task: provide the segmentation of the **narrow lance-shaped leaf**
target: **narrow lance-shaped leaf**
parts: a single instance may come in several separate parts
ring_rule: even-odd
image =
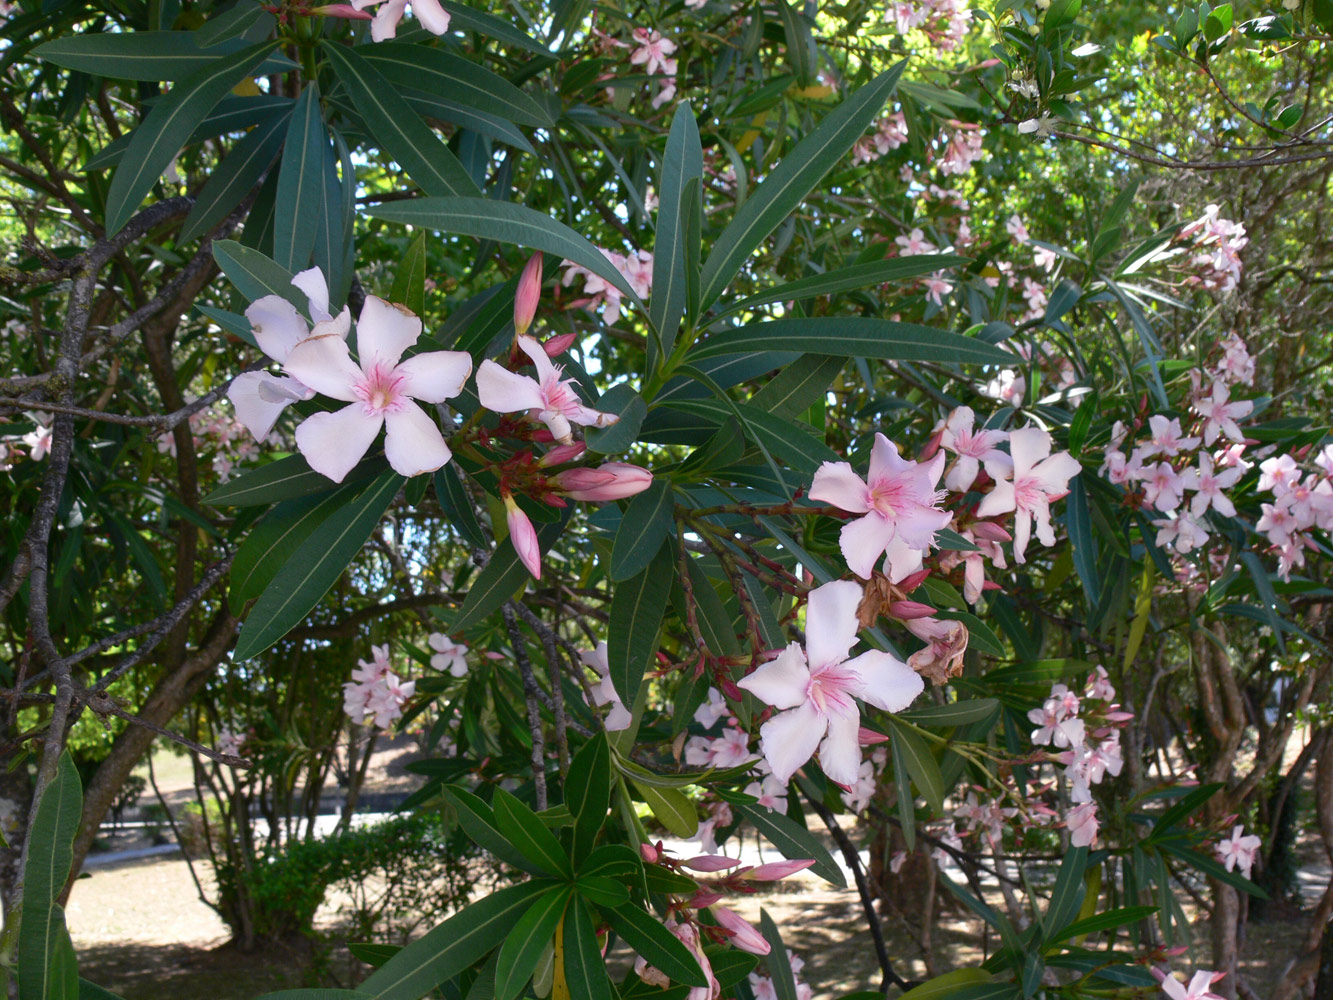
[[[107,195],[106,226],[109,235],[118,232],[127,223],[147,194],[205,116],[233,88],[248,76],[277,45],[275,40],[248,47],[235,54],[215,60],[174,87],[153,109],[134,133],[124,158],[114,175]]]
[[[690,258],[685,246],[690,208],[685,195],[698,199],[701,188],[698,184],[690,186],[691,179],[702,183],[703,160],[698,129],[690,103],[684,101],[675,111],[662,163],[659,187],[660,191],[653,264],[653,293],[650,304],[650,315],[661,336],[663,353],[670,353],[687,306],[687,270]],[[650,355],[649,371],[656,368]],[[657,346],[650,338],[650,353]]]
[[[328,133],[322,117],[317,84],[310,82],[297,100],[288,125],[278,183],[274,230],[274,256],[277,263],[295,273],[308,267],[313,250],[323,193],[326,152],[329,148]]]
[[[1013,365],[1013,354],[978,339],[913,323],[897,322],[869,317],[791,317],[732,328],[708,337],[694,346],[686,357],[692,363],[707,358],[762,350],[787,351],[873,359],[941,363]]]
[[[635,577],[616,585],[612,594],[608,640],[608,660],[613,686],[627,708],[635,704],[643,677],[656,651],[658,634],[671,588],[674,556],[670,545],[663,545],[653,560]]]
[[[179,242],[188,242],[202,235],[228,215],[260,180],[275,160],[282,145],[288,118],[287,112],[281,112],[262,122],[242,139],[211,175],[198,195],[195,204],[182,227]]]
[[[701,283],[701,304],[704,309],[713,303],[764,239],[801,203],[820,180],[851,148],[878,114],[901,75],[905,63],[898,63],[853,94],[832,111],[773,170],[742,205],[731,222],[718,238],[704,265]]]

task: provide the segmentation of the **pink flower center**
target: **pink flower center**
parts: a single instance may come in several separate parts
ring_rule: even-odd
[[[557,366],[554,373],[541,382],[541,391],[548,410],[555,411],[567,414],[577,410],[581,405],[579,399],[569,385],[569,380],[562,380],[558,377],[562,369]]]
[[[832,664],[811,671],[811,677],[806,689],[806,698],[813,702],[821,715],[845,715],[858,712],[849,690],[861,680],[856,672],[836,664]]]
[[[902,515],[916,499],[908,485],[899,480],[879,479],[869,486],[866,500],[869,506],[883,517],[892,518]]]
[[[353,386],[353,393],[362,402],[366,415],[373,416],[398,412],[405,407],[408,397],[400,390],[404,378],[396,372],[396,368],[387,368],[377,363],[365,375],[365,379]]]
[[[1047,495],[1040,480],[1031,476],[1016,478],[1014,483],[1015,501],[1017,509],[1022,510],[1038,509],[1047,503]]]

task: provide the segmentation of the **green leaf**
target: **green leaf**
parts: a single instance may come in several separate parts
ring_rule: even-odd
[[[701,307],[706,308],[716,300],[750,256],[776,227],[793,212],[825,175],[850,149],[876,117],[896,84],[905,64],[899,62],[845,100],[831,112],[776,166],[743,203],[716,241],[703,267],[700,295]]]
[[[552,883],[544,880],[536,880],[505,888],[487,896],[446,920],[422,937],[408,945],[361,983],[358,990],[376,1000],[418,1000],[481,959],[507,939],[521,913],[526,911],[534,898],[550,890]]]
[[[662,545],[653,560],[634,578],[620,583],[613,589],[608,634],[608,659],[613,687],[627,708],[635,705],[643,676],[652,661],[658,645],[658,635],[674,576],[672,546]]]
[[[469,5],[451,0],[441,0],[441,5],[451,16],[452,22],[456,27],[475,31],[485,36],[517,46],[538,56],[554,59],[554,55],[536,39],[530,37],[507,22]]]
[[[1101,913],[1069,924],[1048,937],[1048,944],[1053,945],[1071,939],[1110,930],[1146,919],[1159,909],[1154,906],[1130,906]]]
[[[610,752],[605,733],[595,733],[574,757],[570,765],[565,787],[565,802],[575,819],[575,829],[573,855],[576,866],[588,855],[598,833],[604,824],[609,806],[611,782]]]
[[[825,846],[807,829],[784,814],[753,804],[736,804],[732,808],[740,813],[788,860],[815,859],[811,870],[835,886],[846,887],[845,876]]]
[[[551,890],[537,899],[516,923],[500,948],[496,969],[495,1000],[514,1000],[532,976],[545,949],[552,941],[573,891],[569,886]]]
[[[234,608],[242,608],[250,600],[258,597],[309,536],[325,521],[353,497],[359,488],[356,484],[348,484],[328,493],[280,502],[255,524],[237,550],[229,572],[230,583],[229,600]]]
[[[326,42],[323,48],[371,134],[427,195],[450,196],[472,196],[481,193],[459,160],[368,60],[352,49],[338,43]]]
[[[805,355],[799,362],[781,369],[775,377],[765,383],[750,399],[747,409],[759,410],[780,418],[794,419],[825,397],[830,386],[846,363],[846,359],[821,355]]]
[[[623,516],[616,534],[610,563],[609,576],[615,582],[625,581],[641,573],[656,555],[669,535],[673,534],[675,524],[674,515],[675,497],[669,480],[657,477],[646,490],[633,498]]]
[[[901,757],[914,783],[930,805],[937,813],[943,810],[943,800],[947,792],[939,766],[923,739],[915,732],[889,715],[890,733],[894,754]]]
[[[438,49],[408,42],[384,42],[365,47],[364,58],[390,83],[400,88],[413,88],[434,94],[442,94],[469,107],[509,122],[548,129],[555,124],[545,106],[502,77],[476,62]]]
[[[1071,847],[1065,852],[1042,923],[1044,935],[1048,941],[1076,918],[1082,907],[1087,891],[1084,878],[1088,863],[1088,847]]]
[[[775,301],[790,301],[868,287],[890,281],[912,278],[968,263],[968,258],[950,254],[924,254],[865,262],[823,273],[804,277],[747,297],[727,307],[718,319],[729,317]]]
[[[270,294],[278,295],[304,312],[308,304],[303,295],[290,283],[294,276],[290,270],[283,267],[261,252],[231,240],[219,240],[212,244],[213,257],[223,272],[242,295],[251,302]],[[214,493],[212,497],[225,490],[225,486]],[[213,502],[206,498],[204,502]]]
[[[584,267],[611,283],[643,310],[643,304],[625,278],[599,250],[573,229],[546,215],[523,205],[477,197],[427,197],[381,204],[368,210],[367,214],[374,218],[416,226],[452,235],[465,235],[544,251]]]
[[[268,993],[262,996],[257,1000],[370,1000],[372,995],[358,990],[326,988],[301,988]]]
[[[473,581],[458,616],[453,623],[453,631],[460,631],[475,624],[499,608],[522,589],[530,575],[518,556],[510,539],[505,539],[492,554],[490,560]],[[565,521],[542,523],[537,531],[540,551],[548,551],[561,534]]]
[[[585,442],[590,451],[602,454],[617,454],[628,450],[636,441],[644,419],[647,414],[647,405],[633,386],[625,381],[613,386],[601,397],[596,406],[599,411],[617,414],[618,420],[607,428],[587,427],[584,434]]]
[[[579,869],[579,877],[601,877],[625,879],[637,879],[644,868],[639,854],[632,848],[625,844],[607,844],[595,848],[587,857]]]
[[[305,269],[309,264],[315,244],[316,226],[312,223],[319,215],[324,185],[324,166],[329,143],[328,130],[322,118],[317,84],[310,82],[297,100],[288,125],[279,175],[274,225],[274,258],[278,264],[294,272]]]
[[[62,67],[112,80],[165,81],[184,81],[203,70],[218,63],[220,57],[233,55],[246,49],[245,41],[238,39],[223,41],[206,49],[200,48],[196,32],[174,31],[134,31],[130,32],[93,32],[67,35],[42,44],[32,50],[32,55]],[[298,64],[282,55],[274,55],[257,68],[256,75],[275,74],[298,68]]]
[[[1204,31],[1206,39],[1210,42],[1215,42],[1230,32],[1234,18],[1232,5],[1228,3],[1219,6],[1211,11],[1204,20]]]
[[[683,839],[690,839],[696,834],[698,827],[697,811],[693,802],[678,789],[657,787],[633,781],[634,786],[657,820],[673,835]]]
[[[464,484],[455,463],[450,462],[435,472],[434,477],[436,496],[450,524],[473,546],[484,548],[490,544],[480,525],[471,497]]]
[[[454,806],[464,832],[479,846],[496,857],[522,869],[527,869],[529,863],[510,843],[499,827],[492,808],[471,792],[454,785],[446,785],[442,790]]]
[[[603,909],[604,915],[617,935],[649,964],[661,971],[675,983],[696,987],[706,986],[707,982],[697,960],[687,947],[654,916],[632,904],[613,909]]]
[[[403,477],[392,471],[383,473],[358,495],[335,512],[311,534],[276,575],[249,613],[232,655],[237,662],[248,659],[267,649],[305,618],[324,596],[359,552],[405,482]]]
[[[783,27],[788,57],[793,72],[802,85],[807,85],[813,81],[818,59],[814,38],[809,24],[788,0],[777,0],[777,8]]]
[[[266,36],[276,23],[274,16],[266,10],[264,4],[250,0],[240,0],[225,12],[212,18],[193,33],[199,45],[208,48],[232,39],[237,39],[247,35],[257,38]]]
[[[282,112],[267,119],[257,126],[238,143],[206,181],[182,227],[178,243],[188,242],[206,233],[230,213],[260,180],[275,160],[282,146],[288,113]]]
[[[569,997],[579,1000],[613,1000],[615,993],[606,971],[606,963],[602,955],[595,928],[586,904],[582,900],[576,899],[566,908],[562,940],[563,950],[563,966]]]
[[[81,977],[78,981],[78,1000],[124,1000],[121,997]]]
[[[112,178],[107,196],[106,227],[108,236],[118,233],[130,219],[163,172],[210,110],[240,82],[248,76],[279,43],[269,40],[213,61],[175,86],[159,101],[134,133],[123,159]]]
[[[947,727],[972,724],[990,718],[1000,707],[1000,702],[994,698],[976,698],[943,705],[934,705],[919,709],[898,713],[898,717],[919,725]]]
[[[1081,0],[1053,0],[1045,15],[1043,22],[1044,31],[1050,32],[1073,22],[1076,18],[1081,8]]]
[[[419,317],[425,313],[425,286],[428,266],[427,237],[426,232],[418,232],[409,245],[403,258],[398,262],[390,295],[390,301],[403,304]]]
[[[19,1000],[77,1000],[77,966],[71,967],[73,954],[63,910],[56,902],[68,879],[73,859],[73,844],[82,812],[82,786],[68,749],[59,758],[56,774],[42,793],[28,837],[23,904],[17,943]]]
[[[990,983],[992,977],[983,970],[975,968],[956,969],[934,978],[917,986],[903,994],[900,1000],[948,1000],[953,997],[959,987]]]
[[[542,872],[569,878],[574,874],[569,859],[559,841],[531,809],[508,792],[496,788],[492,804],[497,826],[509,843]]]
[[[903,361],[969,364],[1013,364],[1013,354],[978,339],[913,323],[896,322],[868,317],[792,317],[727,329],[701,340],[689,353],[686,360],[691,363],[718,356],[758,351],[790,351],[834,356]]]
[[[1198,809],[1224,786],[1222,782],[1215,782],[1196,787],[1183,796],[1179,801],[1164,811],[1154,824],[1149,840],[1157,839],[1166,834],[1174,827]]]
[[[290,98],[279,95],[258,95],[245,97],[231,96],[223,99],[204,118],[191,134],[186,146],[220,135],[248,129],[261,123],[276,113],[288,111],[292,103]],[[84,171],[102,170],[120,163],[133,137],[132,133],[123,135],[109,143],[86,161],[82,167]]]
[[[325,476],[310,469],[303,456],[298,454],[261,466],[229,481],[203,498],[203,502],[212,506],[249,506],[264,505],[329,491],[337,486]],[[344,478],[343,485],[355,483],[383,472],[386,466],[383,456],[376,454],[362,461]]]
[[[687,189],[696,201],[701,190],[703,166],[700,136],[691,105],[688,101],[677,106],[667,140],[659,181],[659,207],[654,247],[653,290],[649,307],[650,318],[661,335],[661,347],[664,355],[671,353],[687,304],[687,270],[689,259],[685,244],[688,214],[692,207],[685,202]],[[657,368],[650,357],[649,371]],[[650,353],[657,345],[650,340]],[[699,181],[698,185],[690,186],[690,180]]]
[[[1099,601],[1101,584],[1096,557],[1096,549],[1092,533],[1091,514],[1086,490],[1081,474],[1069,481],[1066,501],[1065,524],[1070,540],[1073,556],[1073,563],[1083,588],[1087,607],[1096,608]]]
[[[791,967],[791,961],[781,937],[778,927],[766,910],[761,908],[760,915],[760,932],[770,946],[770,952],[763,957],[777,1000],[798,1000],[795,977]]]
[[[1193,849],[1170,843],[1162,843],[1161,849],[1179,858],[1192,867],[1214,878],[1257,898],[1264,899],[1269,898],[1268,894],[1254,882],[1237,872],[1227,870],[1223,864],[1208,856]]]

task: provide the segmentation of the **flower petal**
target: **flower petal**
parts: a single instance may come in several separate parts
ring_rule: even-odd
[[[843,510],[863,514],[870,509],[867,500],[868,484],[858,476],[849,463],[824,462],[815,474],[808,495],[813,500],[831,504]]]
[[[312,469],[336,482],[341,482],[347,474],[362,458],[378,434],[383,421],[382,416],[367,414],[364,407],[358,403],[334,412],[320,412],[309,417],[297,428],[295,436],[298,448]]]
[[[899,712],[908,708],[924,688],[923,678],[909,666],[888,653],[875,650],[871,650],[847,662],[843,669],[854,670],[860,678],[860,685],[852,690],[854,694],[868,704],[889,712]]]
[[[840,547],[848,565],[860,578],[869,579],[878,558],[889,546],[895,537],[895,525],[874,511],[863,517],[844,526],[840,534]]]
[[[373,365],[395,366],[406,349],[415,344],[422,330],[421,320],[406,307],[388,302],[375,296],[367,296],[358,320],[357,337],[359,360],[363,369],[369,372]]]
[[[798,643],[792,642],[777,658],[762,665],[752,673],[737,682],[737,686],[749,691],[766,704],[781,709],[788,709],[803,704],[807,698],[806,692],[810,679],[804,653]]]
[[[881,479],[897,476],[916,464],[901,457],[896,446],[881,433],[877,433],[875,443],[872,448],[868,471],[867,482],[874,482]]]
[[[325,277],[320,267],[313,267],[299,273],[292,279],[291,284],[307,296],[311,319],[316,323],[324,322],[332,318],[329,309],[329,292]]]
[[[412,0],[412,13],[421,25],[433,34],[438,36],[444,34],[449,28],[451,17],[436,0]]]
[[[307,386],[326,396],[348,402],[357,400],[352,387],[364,379],[364,375],[360,368],[352,361],[346,341],[334,335],[307,338],[293,348],[283,364],[285,370]]]
[[[855,644],[858,630],[857,608],[863,598],[863,588],[855,582],[838,580],[825,584],[810,592],[806,616],[806,654],[811,672],[846,660],[851,647]]]
[[[493,412],[502,413],[544,408],[545,404],[538,383],[530,377],[509,371],[488,358],[482,362],[477,372],[476,381],[479,399],[483,407]]]
[[[294,347],[311,334],[309,326],[290,302],[276,295],[269,295],[258,299],[246,309],[245,314],[250,323],[255,339],[261,350],[275,361],[284,362]]]
[[[776,778],[785,785],[797,769],[810,759],[827,730],[827,723],[812,703],[807,701],[800,706],[776,715],[761,727],[761,751]]]
[[[405,12],[407,0],[386,0],[376,12],[371,26],[372,40],[378,42],[393,39],[396,35],[396,29]]]
[[[827,735],[820,746],[820,766],[831,781],[843,786],[853,786],[859,781],[860,751],[858,736],[860,719],[859,712],[853,712],[847,715],[833,715],[829,718]]]
[[[1036,464],[1050,455],[1052,440],[1050,434],[1041,428],[1030,426],[1013,431],[1010,435],[1010,452],[1013,462],[1015,480],[1026,475]]]
[[[530,358],[537,372],[538,381],[544,383],[549,379],[556,379],[559,375],[554,364],[539,342],[530,336],[519,336],[517,339],[519,348]]]
[[[399,411],[385,413],[386,436],[385,443],[386,456],[392,468],[401,475],[410,477],[437,470],[450,461],[451,453],[435,421],[414,403],[407,401]]]
[[[982,499],[977,509],[977,518],[985,518],[1015,510],[1016,504],[1016,495],[1013,483],[1006,480],[997,480],[993,489]]]
[[[409,397],[431,403],[439,403],[460,394],[466,381],[472,370],[472,359],[468,353],[459,351],[439,351],[417,354],[398,365],[395,373],[405,378],[399,387]]]
[[[235,409],[236,419],[247,428],[257,441],[261,441],[266,438],[281,413],[290,402],[300,398],[300,392],[288,395],[288,384],[299,385],[295,380],[273,375],[266,372],[246,372],[236,377],[231,384],[227,394]]]

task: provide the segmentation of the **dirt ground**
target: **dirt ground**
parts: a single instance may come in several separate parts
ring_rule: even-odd
[[[216,1000],[249,1000],[273,990],[312,984],[302,980],[306,956],[278,952],[243,954],[231,946],[224,922],[202,901],[185,860],[178,854],[112,862],[96,857],[72,895],[67,915],[83,976],[131,1000],[161,1000],[182,997]],[[734,908],[757,923],[762,906],[782,929],[787,945],[807,961],[803,975],[818,1000],[832,1000],[851,991],[878,987],[879,971],[855,889],[840,890],[805,872],[765,892],[741,899]],[[1250,923],[1243,950],[1246,979],[1260,997],[1267,997],[1304,932],[1304,922],[1294,910],[1281,919]],[[942,971],[981,960],[979,923],[960,913],[946,910],[933,925],[936,966]],[[925,978],[926,971],[909,930],[889,918],[883,925],[896,970],[907,979]],[[1300,842],[1301,888],[1306,906],[1311,905],[1328,881],[1329,870],[1315,837],[1305,836]],[[405,747],[390,747],[376,764],[372,788],[408,789],[413,779],[401,767],[410,755]],[[155,773],[164,797],[175,806],[186,799],[190,772],[181,760],[167,757],[157,760]],[[194,865],[206,893],[212,889],[207,864]],[[114,849],[137,846],[136,842],[122,836],[108,839]]]

